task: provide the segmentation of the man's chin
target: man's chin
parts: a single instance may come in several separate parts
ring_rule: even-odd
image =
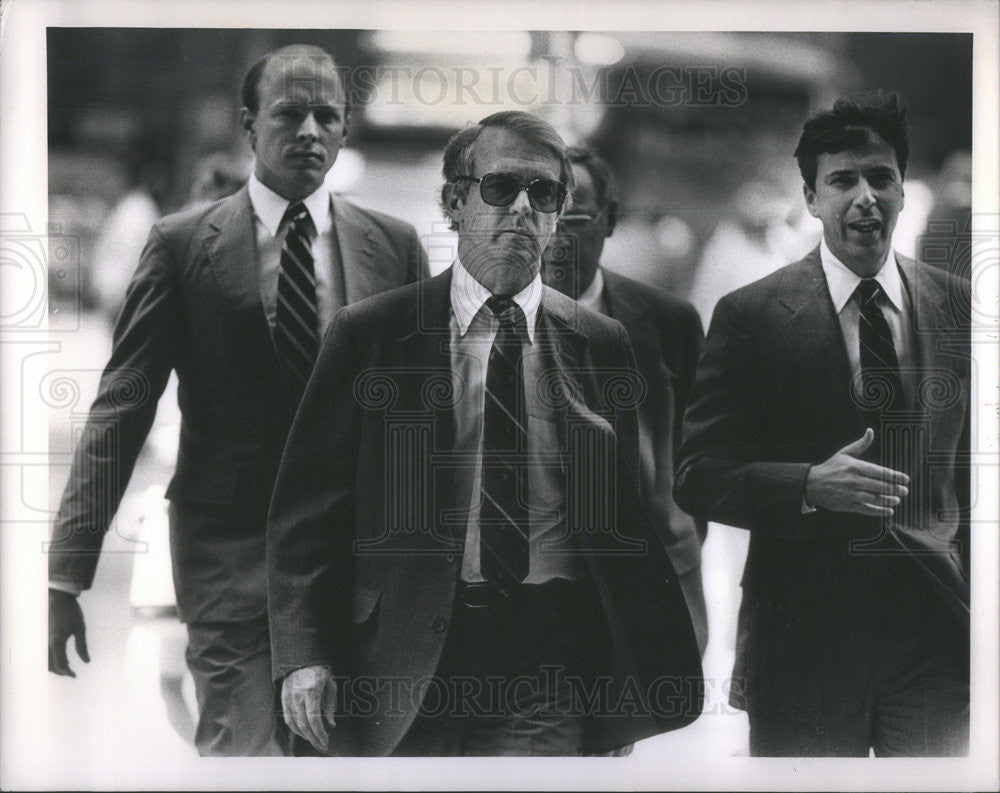
[[[840,253],[834,251],[835,255],[854,272],[864,277],[875,274],[884,262],[890,247],[888,241],[874,240],[869,244],[850,244]]]

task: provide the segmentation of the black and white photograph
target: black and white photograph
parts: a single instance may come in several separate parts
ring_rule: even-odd
[[[0,7],[0,365],[2,369],[0,507],[0,785],[6,789],[655,789],[976,790],[1000,786],[997,352],[1000,245],[998,9],[989,2],[569,2],[288,3],[11,0]]]

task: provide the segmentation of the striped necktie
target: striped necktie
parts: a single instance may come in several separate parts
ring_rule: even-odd
[[[311,247],[316,231],[308,210],[302,202],[290,204],[282,220],[289,223],[281,253],[278,282],[275,336],[276,344],[283,367],[297,393],[301,394],[313,368],[318,350],[317,303],[313,257]]]
[[[865,402],[878,405],[866,411],[866,417],[875,429],[879,429],[880,420],[886,411],[898,411],[904,407],[903,391],[899,363],[889,326],[879,304],[879,297],[884,294],[881,286],[873,277],[860,280],[855,292],[860,306],[859,329],[859,346],[863,393]]]
[[[486,375],[483,423],[482,502],[480,517],[480,567],[483,577],[509,594],[529,573],[527,443],[526,416],[521,339],[527,339],[525,317],[520,307],[508,298],[492,296],[486,304],[498,319],[500,326],[491,350]]]

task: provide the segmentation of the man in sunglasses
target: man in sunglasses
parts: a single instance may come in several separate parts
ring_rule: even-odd
[[[542,281],[595,311],[619,320],[630,335],[638,369],[647,384],[647,395],[638,407],[642,497],[673,563],[692,618],[702,654],[708,642],[707,612],[701,576],[701,546],[708,524],[681,511],[672,498],[673,474],[685,404],[693,382],[703,337],[699,316],[691,305],[659,289],[641,283],[599,266],[605,240],[614,232],[618,205],[614,181],[607,163],[583,147],[570,147],[567,153],[574,173],[573,207],[560,216],[556,234],[543,253]]]
[[[443,275],[342,310],[326,338],[283,457],[269,520],[269,580],[273,665],[289,727],[321,753],[340,755],[570,755],[611,750],[691,722],[701,710],[701,667],[696,639],[674,570],[639,500],[636,405],[645,392],[623,327],[541,284],[541,255],[566,207],[573,178],[563,142],[548,124],[526,113],[502,111],[457,134],[445,149],[442,206],[458,235],[458,259]]]

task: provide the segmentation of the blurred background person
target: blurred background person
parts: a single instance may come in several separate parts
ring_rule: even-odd
[[[99,309],[109,326],[113,326],[123,301],[134,263],[138,261],[148,237],[148,231],[160,217],[166,174],[161,162],[132,164],[131,185],[117,201],[102,222],[95,243],[90,272],[90,283]]]
[[[917,243],[917,256],[925,261],[967,279],[972,277],[971,259],[972,183],[972,156],[970,151],[962,149],[950,152],[946,157],[934,181],[934,203],[926,220],[926,229]]]
[[[661,290],[604,269],[599,265],[605,239],[614,234],[618,204],[613,177],[606,163],[584,147],[569,147],[567,154],[574,170],[573,206],[558,220],[557,233],[543,253],[542,277],[546,284],[579,301],[582,305],[620,321],[629,333],[638,369],[646,384],[646,396],[638,408],[642,496],[672,562],[690,612],[700,652],[704,654],[708,639],[708,621],[700,567],[706,524],[679,510],[672,497],[673,475],[684,409],[693,381],[703,336],[698,316],[690,305]]]
[[[189,206],[196,206],[206,203],[210,203],[233,194],[244,186],[253,167],[253,160],[236,153],[224,152],[215,152],[200,159],[195,168],[192,182]]]
[[[687,296],[700,315],[703,326],[707,329],[716,303],[725,294],[769,274],[806,253],[818,241],[819,231],[804,240],[787,222],[791,209],[791,198],[783,194],[780,186],[773,181],[758,178],[743,184],[732,198],[730,215],[721,220],[704,246]]]

